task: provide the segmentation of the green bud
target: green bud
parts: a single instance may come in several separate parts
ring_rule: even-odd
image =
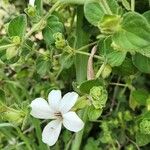
[[[102,138],[100,138],[101,142],[104,143],[108,143],[112,141],[112,139],[111,134],[112,134],[108,127],[108,123],[105,121],[103,121],[101,125],[101,126],[103,133]]]
[[[148,118],[144,119],[140,122],[139,126],[140,130],[140,132],[143,134],[150,134],[150,119],[146,119]]]
[[[116,32],[120,29],[120,24],[122,20],[122,18],[120,16],[116,15],[111,15],[105,14],[107,15],[103,15],[105,16],[103,17],[101,22],[99,23],[99,27],[102,33],[105,34],[112,34]]]
[[[62,33],[58,32],[59,33],[55,33],[53,36],[55,40],[55,45],[57,49],[64,49],[64,48],[67,44],[65,39],[64,38]]]
[[[79,98],[75,104],[72,109],[74,111],[84,108],[87,106],[91,105],[90,104],[86,96],[83,96]]]
[[[107,91],[101,86],[95,86],[91,88],[90,91],[91,100],[93,105],[96,109],[103,109],[101,108],[105,107],[106,102],[108,97]]]
[[[15,43],[13,44],[19,45],[21,42],[21,40],[19,36],[15,36],[13,37],[12,38],[12,43]]]
[[[135,146],[131,144],[129,145],[124,149],[127,150],[136,150]]]
[[[2,119],[6,120],[11,123],[17,125],[21,124],[23,121],[26,115],[22,110],[17,110],[3,106],[2,105],[3,109],[2,116],[1,114]]]
[[[118,116],[119,120],[122,120],[123,116],[122,112],[118,112]]]
[[[146,101],[147,106],[147,110],[150,111],[150,95]]]
[[[34,7],[30,5],[29,4],[28,8],[25,9],[26,14],[30,17],[35,17],[36,15],[36,7]]]
[[[68,45],[64,48],[64,51],[70,54],[72,53],[74,56],[75,52],[73,48],[72,48]]]
[[[119,123],[118,119],[113,119],[110,124],[114,126],[114,127],[118,127]]]
[[[105,121],[103,121],[101,125],[102,130],[105,132],[107,132],[109,130],[108,125],[109,124]]]
[[[130,112],[129,111],[125,111],[124,116],[125,121],[131,121],[133,118]]]
[[[111,47],[115,50],[119,51],[123,51],[123,48],[118,45],[114,42],[112,42]]]
[[[109,77],[110,73],[111,75],[112,69],[111,67],[108,63],[103,70],[101,74],[102,78],[104,79],[108,77]]]

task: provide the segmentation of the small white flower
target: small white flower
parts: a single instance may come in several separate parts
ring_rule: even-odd
[[[62,124],[69,130],[74,132],[78,132],[79,131],[83,128],[84,124],[82,120],[78,117],[76,113],[72,111],[70,111],[76,102],[78,97],[78,94],[74,92],[70,92],[64,95],[63,98],[62,98],[60,90],[53,90],[49,93],[48,98],[48,103],[45,99],[41,98],[36,98],[36,99],[32,101],[31,105],[30,105],[32,109],[30,114],[36,118],[45,119],[53,119],[51,122],[46,125],[42,133],[42,141],[50,146],[54,145],[58,139],[59,135],[61,130]]]
[[[29,0],[29,5],[33,6],[34,7],[35,0]]]

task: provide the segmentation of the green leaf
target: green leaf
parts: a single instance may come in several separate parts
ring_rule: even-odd
[[[36,9],[39,15],[42,15],[43,13],[43,0],[35,0]]]
[[[104,15],[104,14],[108,14],[107,13],[105,10],[104,6],[103,6],[101,1],[95,0],[87,0],[84,6],[84,13],[86,18],[92,25],[97,26],[98,26],[99,23]],[[117,14],[118,9],[118,5],[116,1],[114,0],[107,0],[107,2],[106,2],[113,14]]]
[[[5,93],[1,88],[0,91],[0,101],[4,101],[3,102],[5,101]]]
[[[43,31],[43,35],[44,39],[48,45],[51,44],[53,44],[55,41],[53,35],[58,32],[63,33],[64,29],[64,28],[63,24],[59,21],[58,17],[57,17],[53,15],[49,17],[47,21],[47,24]]]
[[[136,136],[135,139],[136,137],[136,142],[138,145],[139,146],[144,146],[148,144],[149,142],[150,144],[150,135],[143,134],[139,132],[137,134],[136,132]]]
[[[99,47],[100,55],[103,55],[105,58],[108,64],[112,67],[116,66],[120,66],[123,62],[124,61],[126,56],[126,52],[122,51],[114,50],[112,46],[111,47],[112,43],[112,39],[111,38],[107,38],[104,40],[99,42]]]
[[[8,60],[14,57],[18,54],[18,49],[15,45],[15,47],[8,48],[6,51],[6,56]]]
[[[130,3],[126,0],[121,0],[122,4],[127,10],[131,10]]]
[[[146,101],[149,95],[149,93],[147,91],[138,89],[138,90],[133,91],[131,97],[132,95],[132,97],[138,104],[142,105],[146,105]]]
[[[12,20],[10,22],[8,28],[8,33],[10,37],[17,36],[18,36],[22,39],[26,31],[27,25],[27,20],[26,15],[22,15],[18,16]]]
[[[81,48],[81,47],[86,45],[89,44],[89,37],[90,37],[89,33],[84,30],[86,27],[86,25],[87,21],[85,24],[84,15],[83,8],[82,6],[78,6],[77,9],[77,17],[76,28],[75,35],[76,33],[75,48],[77,49]],[[78,54],[76,54],[75,59],[76,76],[77,83],[80,84],[84,81],[86,80],[87,76],[87,67],[88,57],[84,55],[85,56]],[[83,51],[89,52],[87,51],[90,49],[86,48]]]
[[[97,86],[104,85],[104,81],[102,80],[97,79],[93,80],[89,80],[82,83],[79,88],[81,92],[89,94],[90,90],[93,86]]]
[[[61,56],[59,62],[60,60],[61,68],[65,69],[69,69],[73,64],[74,60],[72,56],[73,55],[68,55],[68,53],[63,53]]]
[[[126,56],[126,52],[119,51],[115,51],[111,53],[106,56],[107,57],[108,65],[109,63],[112,67],[116,66],[120,66],[123,62],[124,61]]]
[[[133,65],[131,58],[126,57],[123,63],[121,63],[123,64],[118,67],[114,67],[113,69],[115,69],[113,71],[118,74],[124,76],[134,75],[137,71],[136,67]]]
[[[139,70],[144,73],[150,73],[150,58],[137,53],[137,55],[136,53],[133,57],[133,63],[138,69]]]
[[[50,59],[45,56],[39,56],[37,60],[36,59],[36,63],[37,73],[40,74],[42,76],[46,75],[50,70],[51,64],[50,60],[48,60]]]
[[[138,52],[149,57],[150,57],[150,49],[149,51],[150,45],[150,26],[147,21],[146,18],[139,14],[134,12],[128,12],[130,13],[126,13],[123,17],[123,20],[119,31],[114,34],[112,38],[113,38],[113,42],[121,49],[125,51],[128,51],[132,53],[134,52]]]
[[[84,4],[86,0],[60,0],[60,2],[64,3],[68,3],[71,4],[69,3],[74,4]]]
[[[92,25],[97,26],[98,26],[98,24],[102,18],[104,14],[104,12],[100,5],[97,1],[94,0],[90,2],[86,2],[84,6],[84,13],[86,18]]]
[[[102,113],[102,109],[95,109],[94,106],[90,106],[88,109],[88,116],[89,120],[94,121],[92,120],[96,120],[100,117]]]
[[[81,96],[83,97],[78,98],[77,102],[75,104],[72,109],[73,110],[75,111],[79,109],[83,109],[84,107],[88,106],[90,102],[89,101],[86,96]]]
[[[150,25],[150,10],[148,11],[146,11],[143,15],[147,20]]]
[[[5,63],[6,64],[12,64],[17,62],[20,58],[17,54],[15,57],[14,57],[10,59],[7,59],[6,52],[6,50],[2,50],[1,52],[0,50],[0,57],[1,61]]]

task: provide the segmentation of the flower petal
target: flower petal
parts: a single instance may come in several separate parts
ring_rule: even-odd
[[[32,101],[30,105],[32,110],[31,111],[30,113],[33,117],[43,119],[51,119],[55,118],[54,115],[54,114],[46,100],[42,98],[36,98],[36,99]]]
[[[60,106],[60,110],[62,113],[66,113],[67,112],[73,107],[77,100],[78,96],[79,95],[75,92],[68,92],[68,93],[64,95],[61,101]]]
[[[67,129],[71,131],[76,132],[80,131],[84,126],[84,125],[83,121],[79,118],[75,112],[71,112],[71,111],[63,115],[63,124]]]
[[[42,141],[50,146],[54,145],[58,139],[61,129],[62,123],[60,120],[54,120],[52,121],[46,125],[42,133]]]
[[[59,109],[59,106],[61,98],[61,91],[59,90],[53,90],[49,93],[48,97],[48,101],[51,108],[56,111]]]
[[[35,0],[29,0],[29,5],[33,6],[34,7]]]

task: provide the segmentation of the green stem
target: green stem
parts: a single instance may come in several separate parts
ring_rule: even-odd
[[[84,131],[84,127],[80,132],[76,133],[76,135],[73,143],[72,144],[71,150],[80,150],[80,146],[81,144]],[[87,112],[88,108],[84,108],[86,109],[84,110],[80,113],[84,113],[80,115],[82,115],[82,119],[86,125],[87,117]]]
[[[90,56],[91,54],[87,52],[76,50],[75,49],[75,53],[82,54],[83,55]],[[99,59],[99,60],[103,60],[103,57],[96,55],[95,55],[92,57]]]
[[[107,2],[107,0],[101,0],[101,4],[102,4],[107,14],[113,15],[111,14],[113,14]]]
[[[83,6],[78,6],[77,9],[77,15],[76,32],[76,42],[75,49],[79,49],[81,50],[80,48],[82,47],[82,50],[88,52],[86,51],[88,51],[88,47],[86,47],[84,48],[83,46],[87,45],[89,40],[89,33],[85,32],[83,29],[84,23],[83,21],[84,17]],[[87,76],[87,67],[88,57],[86,56],[76,55],[75,58],[76,75],[76,79],[78,84],[79,84],[86,80]]]
[[[35,24],[27,34],[26,33],[25,39],[27,39],[31,34],[32,36],[33,31],[34,32],[41,27],[41,26],[48,18],[52,13],[60,4],[60,3],[58,0],[52,7],[46,15],[41,19],[39,23]]]
[[[10,44],[6,45],[0,46],[0,50],[2,50],[12,47],[16,46],[16,44]]]
[[[135,7],[135,0],[131,0],[131,9],[134,13]]]
[[[127,84],[115,83],[108,83],[111,85],[121,86],[125,87],[129,86]]]
[[[78,49],[76,50],[81,51],[87,48],[96,44],[97,44],[98,41],[91,43],[81,47]]]
[[[57,74],[55,79],[58,79],[59,75],[60,75],[64,68],[63,63],[62,66]],[[68,55],[66,58],[66,60],[64,60],[64,64],[65,63],[70,59],[71,56],[72,58],[72,54]]]
[[[96,78],[98,78],[101,74],[105,67],[106,63],[107,62],[104,62],[98,71],[96,75]]]
[[[76,33],[77,38],[76,42],[76,46],[75,49],[78,49],[83,46],[88,44],[89,38],[89,34],[84,31],[83,29],[84,23],[83,21],[84,17],[83,6],[78,6],[77,9],[77,16]],[[86,56],[76,55],[75,61],[76,67],[76,79],[78,84],[82,84],[81,83],[86,80],[87,76],[87,67],[88,57]],[[84,127],[80,132],[76,133],[75,138],[72,144],[71,150],[79,150],[82,142],[83,132],[84,134]],[[82,119],[85,123],[86,126],[87,116],[87,109],[84,110],[82,110],[80,115]],[[85,47],[84,52],[86,52],[89,50],[86,48]]]
[[[42,137],[41,135],[42,133],[40,126],[40,121],[34,118],[33,117],[32,122],[35,128],[37,139],[38,137],[39,147],[39,148],[43,150],[47,150],[47,148],[45,144],[41,141]]]

